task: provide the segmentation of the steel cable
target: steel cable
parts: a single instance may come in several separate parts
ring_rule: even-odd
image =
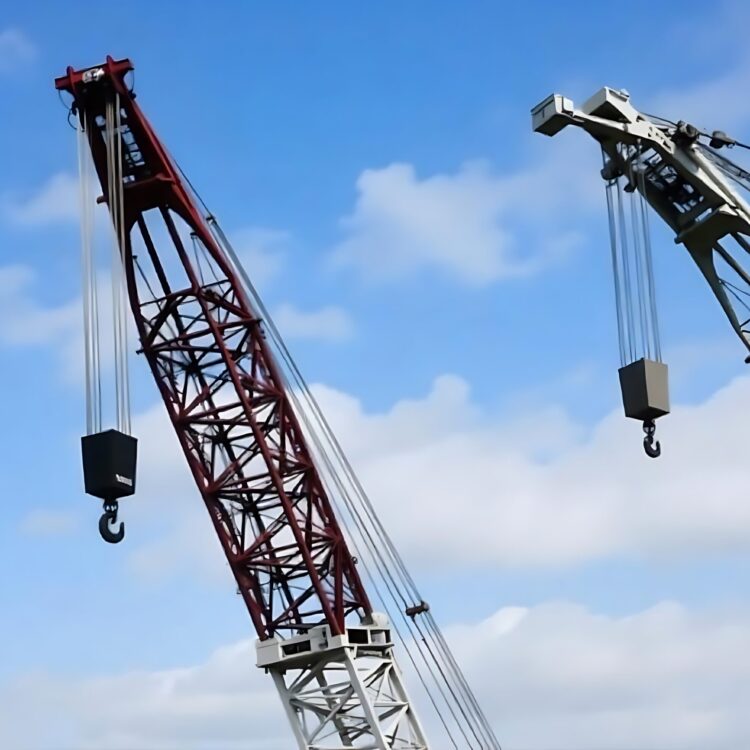
[[[611,258],[614,282],[618,340],[621,367],[643,357],[661,362],[661,343],[657,310],[652,248],[646,201],[646,163],[643,157],[641,144],[630,149],[620,146],[617,155],[623,164],[624,174],[618,169],[610,170],[612,157],[602,148],[606,178],[605,192],[607,203]],[[623,193],[628,193],[627,201]]]
[[[88,137],[88,125],[85,111],[81,112],[77,122],[77,134],[80,201],[80,220],[82,264],[82,297],[84,324],[84,359],[85,381],[86,421],[87,434],[92,434],[100,431],[102,406],[99,320],[98,285],[95,259],[93,252],[93,206],[91,196],[91,172],[89,160]]]
[[[500,746],[454,658],[445,656],[450,651],[432,615],[426,634],[398,606],[399,599],[402,605],[421,600],[418,589],[380,520],[317,402],[301,374],[263,302],[222,229],[184,173],[180,171],[206,213],[206,218],[217,242],[227,255],[258,312],[264,320],[272,342],[285,367],[284,376],[293,407],[308,431],[307,435],[315,446],[319,459],[326,469],[325,479],[334,483],[338,491],[329,493],[342,518],[342,524],[349,538],[355,539],[346,518],[348,514],[358,531],[360,539],[377,566],[382,581],[410,634],[419,654],[464,738],[472,746],[466,730],[480,743],[479,750],[499,750]],[[416,663],[368,564],[365,570],[416,670]],[[431,658],[453,700],[453,705],[447,697],[430,663]],[[420,679],[447,732],[444,720],[421,674]],[[341,481],[344,476],[358,500],[358,505]],[[342,515],[337,499],[339,495],[348,513]],[[322,445],[321,433],[329,445],[329,452]],[[335,457],[341,471],[336,471],[331,454]],[[420,639],[429,655],[429,660],[420,646]],[[317,431],[310,421],[311,417],[318,423]],[[456,709],[464,719],[463,724],[456,715]],[[401,581],[400,587],[392,570]],[[300,398],[308,405],[305,409]],[[290,376],[297,390],[289,381]]]
[[[369,529],[367,523],[347,492],[330,460],[296,395],[292,395],[299,415],[305,420],[311,438],[315,443],[320,460],[326,465],[331,479],[337,485],[339,492],[364,540],[366,546],[381,564],[383,577],[391,594],[400,598],[403,606],[408,606],[409,600],[401,593],[388,564],[380,550],[380,543],[386,549],[393,565],[402,581],[411,592],[417,602],[422,601],[418,589],[380,520],[317,402],[303,378],[262,300],[252,284],[229,242],[215,219],[211,216],[210,223],[216,234],[218,241],[229,257],[252,297],[255,305],[262,316],[278,352],[302,393],[320,428],[327,439],[344,474],[352,485],[363,509],[373,529]],[[471,693],[463,675],[454,686],[448,676],[458,667],[445,662],[443,666],[419,627],[414,620],[411,625],[399,608],[399,613],[409,629],[416,644],[422,640],[464,720],[471,734],[481,743],[479,735],[489,732],[490,737],[483,741],[491,743],[486,748],[500,748],[474,696],[463,695],[464,705],[456,693]],[[444,696],[450,711],[466,740],[470,741],[455,714],[455,710]],[[475,723],[467,714],[466,704],[470,705],[469,714],[479,711],[480,719]],[[433,641],[437,651],[441,654],[448,645]],[[431,671],[427,658],[422,654],[423,659]],[[440,683],[432,672],[435,683]],[[373,537],[373,532],[377,537],[377,542]],[[433,619],[435,630],[437,625]],[[417,634],[412,631],[413,626]]]
[[[107,200],[113,229],[111,265],[112,311],[115,395],[116,399],[116,419],[117,429],[127,434],[131,433],[130,389],[129,380],[126,294],[124,284],[123,254],[125,246],[124,201],[122,142],[121,131],[122,127],[119,93],[105,103],[105,138],[107,157]]]

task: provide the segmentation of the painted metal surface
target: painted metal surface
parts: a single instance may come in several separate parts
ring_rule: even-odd
[[[140,350],[148,362],[183,451],[260,639],[300,632],[324,622],[334,634],[343,634],[348,616],[358,623],[371,615],[370,603],[285,389],[284,379],[264,338],[263,323],[249,303],[245,290],[172,159],[138,106],[124,78],[133,67],[129,60],[108,59],[102,66],[78,71],[68,68],[66,75],[56,80],[56,87],[73,95],[73,110],[85,127],[104,201],[108,201],[104,114],[106,102],[118,94],[120,101],[125,232],[122,252],[130,304],[140,339]]]

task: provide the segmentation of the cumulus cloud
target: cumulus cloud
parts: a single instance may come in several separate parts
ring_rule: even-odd
[[[573,603],[548,603],[531,608],[505,607],[483,621],[450,626],[445,633],[504,747],[607,750],[667,748],[733,750],[750,742],[745,699],[750,689],[750,657],[745,646],[750,636],[750,612],[694,612],[670,601],[630,615],[605,616]],[[291,734],[270,679],[254,666],[254,648],[248,640],[219,649],[199,665],[159,671],[136,671],[83,679],[38,673],[20,677],[0,688],[0,745],[18,750],[54,747],[58,750],[223,750],[281,750],[290,746]],[[429,707],[420,703],[419,708],[435,747],[448,746]],[[413,698],[417,682],[401,656]],[[43,711],[45,722],[33,720]]]
[[[254,286],[262,289],[279,274],[284,264],[286,250],[291,240],[291,235],[285,231],[261,227],[247,227],[236,230],[231,233],[231,240],[238,257]]]
[[[37,278],[36,272],[28,266],[14,265],[0,268],[0,310],[4,323],[0,331],[0,342],[9,345],[33,345],[48,344],[66,340],[73,330],[80,325],[79,305],[71,302],[56,306],[46,306],[34,298],[34,288]]]
[[[425,269],[433,269],[467,284],[480,285],[504,279],[536,273],[565,255],[580,240],[563,215],[570,209],[580,212],[601,201],[600,191],[594,189],[596,171],[589,171],[590,161],[583,150],[575,147],[575,157],[569,150],[553,151],[547,161],[535,163],[515,173],[497,173],[484,161],[467,162],[455,173],[420,177],[413,165],[401,163],[364,171],[357,180],[357,199],[353,212],[340,222],[344,237],[331,253],[335,265],[354,267],[366,278],[377,280],[401,278]],[[544,206],[544,215],[540,221],[540,206]]]
[[[589,430],[584,430],[560,410],[552,407],[509,420],[479,417],[464,382],[454,377],[438,379],[432,392],[422,402],[398,404],[385,415],[367,415],[355,399],[319,389],[320,399],[386,523],[415,564],[441,566],[446,548],[451,550],[450,564],[553,567],[606,559],[657,559],[745,549],[750,541],[750,508],[743,497],[748,475],[742,444],[746,428],[743,405],[750,403],[750,379],[738,378],[701,405],[691,407],[678,405],[659,425],[665,455],[658,461],[648,461],[641,452],[639,424],[623,418],[619,409]]]
[[[21,521],[20,528],[23,533],[33,536],[62,536],[74,532],[78,527],[78,518],[70,512],[64,510],[42,509],[35,509],[26,515]]]
[[[505,608],[478,625],[453,627],[448,634],[458,658],[463,663],[505,746],[520,748],[574,748],[578,750],[598,750],[630,748],[733,748],[745,746],[750,740],[744,705],[750,684],[750,660],[743,645],[750,633],[750,612],[692,612],[675,603],[665,602],[639,613],[623,616],[605,616],[571,603],[552,603],[530,608]]]
[[[153,672],[135,671],[117,675],[67,680],[60,676],[33,673],[19,678],[0,690],[4,704],[0,709],[0,745],[18,750],[37,750],[41,747],[53,747],[57,750],[198,750],[209,747],[219,750],[254,748],[261,750],[284,750],[289,743],[281,707],[267,679],[254,665],[254,649],[250,641],[220,648],[201,665]],[[45,722],[37,721],[43,706]]]
[[[81,299],[77,298],[58,304],[47,304],[41,300],[37,289],[38,275],[34,269],[21,265],[0,267],[0,314],[5,322],[0,333],[0,345],[19,347],[30,346],[49,348],[59,360],[61,373],[64,381],[70,384],[80,384],[84,374],[84,342]],[[105,374],[109,372],[113,364],[112,309],[111,282],[100,276],[98,283],[101,372]],[[135,339],[135,325],[129,317],[129,333],[131,344]]]
[[[721,129],[736,137],[750,129],[750,103],[740,94],[750,83],[750,57],[744,37],[744,31],[750,18],[746,2],[720,2],[707,10],[711,19],[702,19],[697,23],[694,17],[687,16],[673,28],[672,36],[681,51],[684,47],[684,39],[690,37],[692,54],[700,60],[713,59],[723,61],[719,73],[715,68],[703,67],[695,73],[692,82],[675,88],[663,89],[644,101],[639,96],[634,103],[639,107],[639,98],[647,111],[676,120],[683,119],[709,131]]]
[[[750,378],[738,378],[698,406],[675,405],[673,413],[658,423],[664,454],[657,462],[647,459],[642,453],[640,425],[623,417],[618,409],[591,428],[584,428],[561,409],[550,405],[514,418],[487,415],[472,399],[468,383],[455,376],[442,376],[424,398],[401,401],[385,412],[367,412],[355,397],[318,385],[314,390],[384,523],[415,570],[465,567],[556,569],[604,560],[661,561],[746,550],[750,541],[750,510],[744,491],[750,480],[744,448],[746,406],[750,409]],[[143,501],[130,504],[134,524],[157,525],[161,533],[150,542],[132,547],[131,563],[142,575],[164,577],[178,571],[224,582],[226,565],[160,404],[136,420],[135,431],[142,439],[139,498]]]
[[[16,71],[23,65],[31,62],[36,58],[37,52],[36,47],[26,35],[18,29],[8,28],[0,31],[0,74],[8,73]]]
[[[564,257],[583,240],[577,228],[587,212],[604,217],[599,150],[579,132],[564,132],[551,141],[536,135],[530,155],[519,169],[499,171],[483,160],[467,162],[451,173],[421,174],[412,163],[396,163],[363,171],[357,180],[355,207],[339,222],[343,236],[330,253],[334,265],[356,269],[364,279],[379,281],[401,279],[428,269],[469,285],[481,285],[540,272]],[[668,89],[655,87],[642,93],[633,92],[635,105],[655,114],[690,121],[709,130],[720,128],[739,138],[750,131],[750,103],[737,92],[745,91],[750,80],[750,56],[739,41],[737,30],[746,28],[749,13],[743,3],[729,3],[711,9],[711,24],[697,25],[694,17],[672,30],[681,48],[686,37],[694,38],[704,54],[726,56],[729,38],[735,40],[736,57],[718,74],[708,73],[694,83]]]
[[[84,369],[84,351],[82,302],[79,296],[58,304],[45,303],[38,291],[39,272],[27,265],[0,266],[0,309],[4,322],[0,335],[0,346],[47,346],[54,350],[62,364],[61,371],[66,382],[78,384],[82,380]],[[271,230],[247,228],[233,234],[237,251],[253,282],[260,285],[268,283],[279,271],[283,263],[283,249],[288,239],[285,233]],[[5,206],[17,222],[28,225],[77,217],[77,198],[75,185],[68,185],[68,177],[51,179],[42,190],[27,202]],[[100,351],[102,372],[106,374],[113,365],[112,320],[112,290],[109,270],[111,233],[106,213],[102,209],[96,212],[95,234],[98,272],[99,328],[101,334]],[[286,333],[291,337],[315,338],[338,340],[348,337],[352,331],[352,324],[344,310],[328,306],[318,311],[303,312],[290,305],[283,305],[278,311]],[[131,353],[136,348],[137,334],[132,316],[128,315],[128,329]],[[53,195],[66,193],[69,187],[74,200],[69,206],[57,204]],[[171,243],[165,232],[156,238]]]
[[[79,216],[79,182],[76,176],[66,173],[58,173],[49,178],[44,184],[35,191],[27,194],[6,196],[4,203],[5,214],[13,223],[23,226],[31,226],[62,222],[76,222]]]
[[[294,339],[305,339],[325,341],[340,341],[350,338],[354,332],[354,324],[347,312],[340,307],[332,306],[327,306],[317,310],[303,311],[290,304],[284,304],[277,308],[273,315],[274,320],[281,333],[285,338]]]
[[[3,211],[8,220],[19,226],[32,227],[62,222],[77,222],[80,214],[79,178],[69,173],[58,173],[49,178],[35,190],[22,193],[5,194],[2,204]],[[254,284],[261,288],[276,276],[283,267],[285,252],[291,238],[288,232],[262,227],[244,227],[231,232],[231,240],[240,260]],[[98,205],[95,209],[95,244],[108,249],[111,241],[111,227],[105,208]],[[159,224],[156,228],[155,238],[158,245],[172,242]],[[186,229],[185,239],[189,243]]]

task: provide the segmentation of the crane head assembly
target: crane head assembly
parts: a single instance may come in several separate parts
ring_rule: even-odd
[[[707,133],[684,121],[672,122],[640,112],[631,104],[629,92],[604,87],[577,109],[572,100],[554,93],[532,109],[532,126],[535,131],[552,137],[568,125],[580,127],[600,143],[603,160],[602,174],[606,187],[621,363],[620,378],[626,415],[644,421],[644,445],[649,455],[658,455],[658,444],[653,444],[653,420],[669,411],[666,366],[661,361],[661,355],[647,207],[651,207],[675,234],[675,242],[684,246],[702,274],[746,350],[750,352],[750,272],[747,267],[750,250],[750,207],[739,189],[750,190],[750,174],[718,152],[721,147],[743,146],[720,130]]]
[[[118,432],[129,433],[129,403],[127,392],[125,302],[134,320],[141,353],[150,368],[188,466],[258,636],[255,663],[273,678],[299,750],[430,750],[394,655],[396,644],[407,655],[445,731],[445,745],[468,750],[500,750],[498,742],[424,600],[384,528],[224,232],[164,146],[138,105],[125,77],[134,68],[129,61],[108,58],[102,66],[68,71],[55,85],[70,95],[79,137],[79,159],[91,158],[114,228],[113,286],[118,383]],[[83,231],[84,297],[87,343],[89,438],[101,432],[95,263],[86,247],[90,237]],[[120,459],[128,447],[110,435]],[[92,489],[101,481],[90,471]]]

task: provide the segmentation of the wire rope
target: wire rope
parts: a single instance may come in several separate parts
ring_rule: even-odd
[[[432,615],[423,632],[415,618],[407,617],[404,610],[411,603],[422,601],[415,583],[378,516],[314,396],[306,383],[263,302],[219,224],[177,163],[172,159],[196,198],[205,210],[206,219],[218,245],[225,253],[242,282],[251,303],[263,320],[270,339],[283,364],[282,373],[293,408],[305,427],[318,459],[325,470],[322,475],[347,537],[354,542],[353,548],[366,550],[373,565],[361,558],[364,569],[410,661],[417,671],[417,660],[412,652],[413,647],[430,675],[455,723],[468,745],[472,748],[471,734],[478,743],[478,750],[499,750],[500,746],[454,658]],[[450,732],[424,677],[420,673],[419,678],[454,745],[455,741]],[[395,605],[399,616],[409,633],[413,644],[411,649],[392,613],[388,600]]]

